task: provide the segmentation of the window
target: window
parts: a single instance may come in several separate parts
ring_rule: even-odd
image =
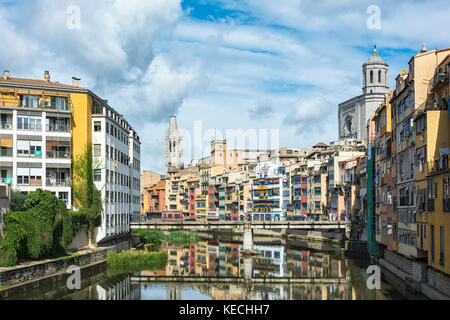
[[[94,172],[94,181],[101,181],[101,169],[95,169]]]
[[[60,200],[66,203],[67,205],[68,201],[68,192],[59,192],[59,196],[58,194],[59,201]]]
[[[96,157],[101,157],[101,145],[99,144],[94,144],[94,148],[93,152],[94,150],[93,154],[94,152],[93,156]]]
[[[25,95],[21,95],[20,98],[20,105],[23,107],[32,108],[36,108],[39,106],[40,98],[39,96]]]
[[[62,110],[68,110],[68,99],[63,97],[51,97],[51,106],[50,104],[51,109]]]
[[[370,83],[373,83],[374,81],[374,77],[372,69],[370,72]]]
[[[431,248],[430,252],[431,258],[431,264],[434,264],[434,250],[435,246],[434,241],[434,225],[431,225],[430,229],[431,229],[430,235],[431,237]]]
[[[94,121],[94,132],[100,132],[101,130],[101,122],[99,121]]]
[[[442,225],[440,228],[440,257],[439,264],[442,266],[444,266],[444,257],[445,253],[444,246],[445,241],[444,232],[444,228]]]

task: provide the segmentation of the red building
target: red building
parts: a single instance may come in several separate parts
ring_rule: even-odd
[[[183,212],[179,211],[163,211],[161,217],[162,221],[167,222],[179,222],[184,221],[184,217]]]

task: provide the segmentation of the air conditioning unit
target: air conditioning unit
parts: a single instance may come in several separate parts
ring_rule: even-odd
[[[12,129],[12,124],[5,124],[4,127],[6,129]]]

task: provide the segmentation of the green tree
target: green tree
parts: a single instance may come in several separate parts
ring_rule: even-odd
[[[101,216],[103,208],[100,191],[96,187],[94,183],[94,170],[92,150],[92,144],[86,144],[83,148],[81,153],[74,157],[72,164],[72,191],[74,207],[81,211],[85,212],[88,220],[89,228],[89,238],[91,242],[93,242],[94,228],[101,224]]]
[[[24,211],[26,210],[25,205],[25,201],[27,197],[24,194],[17,190],[11,190],[10,199],[9,211]]]

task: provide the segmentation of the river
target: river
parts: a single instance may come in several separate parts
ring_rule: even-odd
[[[7,299],[84,300],[207,300],[213,299],[228,300],[382,300],[405,299],[402,295],[382,279],[380,289],[368,289],[366,283],[368,276],[366,272],[369,263],[367,258],[348,258],[341,247],[325,246],[305,242],[281,244],[271,241],[255,243],[254,248],[261,253],[250,258],[241,255],[242,242],[215,237],[213,239],[201,240],[196,243],[184,245],[164,243],[160,249],[168,254],[168,263],[164,269],[143,271],[139,273],[108,276],[105,262],[83,269],[81,275],[81,290],[68,290],[65,279],[57,280],[48,278],[10,293]]]

